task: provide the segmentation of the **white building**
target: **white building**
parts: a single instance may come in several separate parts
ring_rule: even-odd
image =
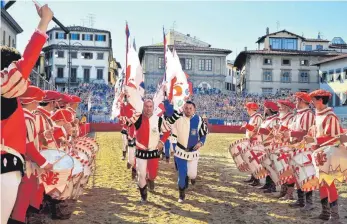
[[[318,66],[320,75],[320,88],[330,91],[333,95],[330,105],[334,107],[335,112],[339,117],[344,118],[347,126],[347,54],[343,54],[338,56],[326,59],[318,62],[313,65]]]
[[[267,28],[267,34],[258,39],[258,50],[246,50],[241,52],[235,60],[234,65],[240,73],[240,78],[237,82],[236,87],[237,91],[245,91],[251,93],[273,94],[277,92],[298,91],[311,91],[319,88],[319,76],[317,67],[312,65],[320,60],[341,54],[329,49],[329,41],[320,39],[309,39],[292,33],[285,30],[273,33],[269,33]]]
[[[234,67],[233,62],[228,60],[227,63],[227,74],[225,78],[225,86],[224,90],[228,92],[233,91],[235,91],[236,77],[236,69]]]
[[[64,31],[57,27],[51,29],[46,33],[49,37],[47,43],[43,49],[46,59],[46,72],[48,79],[55,83],[58,90],[62,90],[69,85],[68,78],[71,72],[70,84],[71,87],[77,86],[80,83],[108,83],[108,77],[110,61],[113,59],[112,52],[112,43],[111,34],[109,31],[77,26],[67,27],[70,32],[67,36]],[[71,47],[71,71],[69,69],[69,43]]]
[[[6,46],[12,47],[16,48],[17,42],[17,37],[16,39],[17,34],[21,33],[24,31],[23,30],[13,18],[5,9],[1,9],[1,24],[0,31],[1,41],[1,45]]]

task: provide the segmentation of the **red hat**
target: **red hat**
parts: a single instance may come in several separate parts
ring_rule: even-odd
[[[67,104],[72,102],[72,100],[70,96],[66,94],[63,93],[61,94],[62,98],[61,96],[61,101],[62,103],[66,103]]]
[[[80,103],[81,102],[81,98],[77,96],[73,95],[70,95],[71,100],[72,98],[72,103]]]
[[[52,120],[55,121],[63,121],[61,120],[68,122],[72,122],[74,120],[73,117],[72,113],[69,110],[65,109],[60,109],[56,111],[51,117]]]
[[[296,108],[295,107],[295,104],[288,100],[280,100],[276,101],[279,102],[277,103],[288,107],[292,109]]]
[[[319,90],[316,90],[310,93],[309,96],[312,98],[316,96],[328,96],[330,98],[332,95],[329,91],[321,89],[317,89]]]
[[[44,91],[46,95],[45,96],[43,100],[43,102],[46,102],[57,101],[61,100],[61,96],[62,97],[60,93],[56,91],[49,90],[45,90],[47,91]]]
[[[245,108],[252,110],[258,110],[259,108],[258,104],[253,102],[248,102],[247,104],[246,102]]]
[[[35,101],[41,102],[45,95],[45,93],[39,88],[35,86],[28,86],[28,87],[25,93],[20,96],[19,98],[22,104],[29,104]]]
[[[279,109],[278,105],[275,103],[271,101],[265,101],[264,103],[264,107],[272,110],[273,111],[278,111]]]
[[[304,92],[296,92],[295,94],[295,98],[296,97],[308,103],[312,102],[311,101],[311,99],[308,93]]]

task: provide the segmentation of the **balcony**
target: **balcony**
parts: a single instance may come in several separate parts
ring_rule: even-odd
[[[71,77],[70,83],[73,84],[78,84],[82,82],[82,79],[80,78],[75,78]]]

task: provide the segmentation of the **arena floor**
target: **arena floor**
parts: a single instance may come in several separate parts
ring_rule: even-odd
[[[244,135],[218,134],[210,134],[205,145],[201,151],[197,183],[194,187],[190,187],[187,192],[187,200],[182,204],[178,203],[177,179],[172,159],[168,165],[165,161],[160,161],[160,169],[154,193],[149,193],[148,202],[144,205],[139,202],[140,196],[135,184],[131,179],[130,171],[126,167],[126,162],[121,160],[121,133],[112,133],[96,133],[96,138],[100,145],[96,163],[97,165],[96,171],[89,181],[89,188],[76,204],[71,204],[73,214],[70,220],[62,221],[53,221],[45,216],[45,220],[49,223],[72,223],[76,224],[93,223],[185,223],[255,223],[259,224],[280,223],[324,223],[310,218],[318,215],[320,211],[319,193],[315,191],[315,209],[312,213],[306,214],[302,213],[298,210],[289,208],[290,201],[282,201],[266,196],[259,190],[244,184],[243,180],[249,177],[246,173],[242,173],[237,170],[227,150],[230,143]],[[347,185],[339,185],[340,193],[340,214],[343,218],[341,223],[347,223]]]

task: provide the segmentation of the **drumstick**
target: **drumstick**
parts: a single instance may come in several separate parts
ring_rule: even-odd
[[[67,153],[64,154],[64,155],[57,160],[52,164],[53,166],[57,163],[64,157],[69,154]]]

